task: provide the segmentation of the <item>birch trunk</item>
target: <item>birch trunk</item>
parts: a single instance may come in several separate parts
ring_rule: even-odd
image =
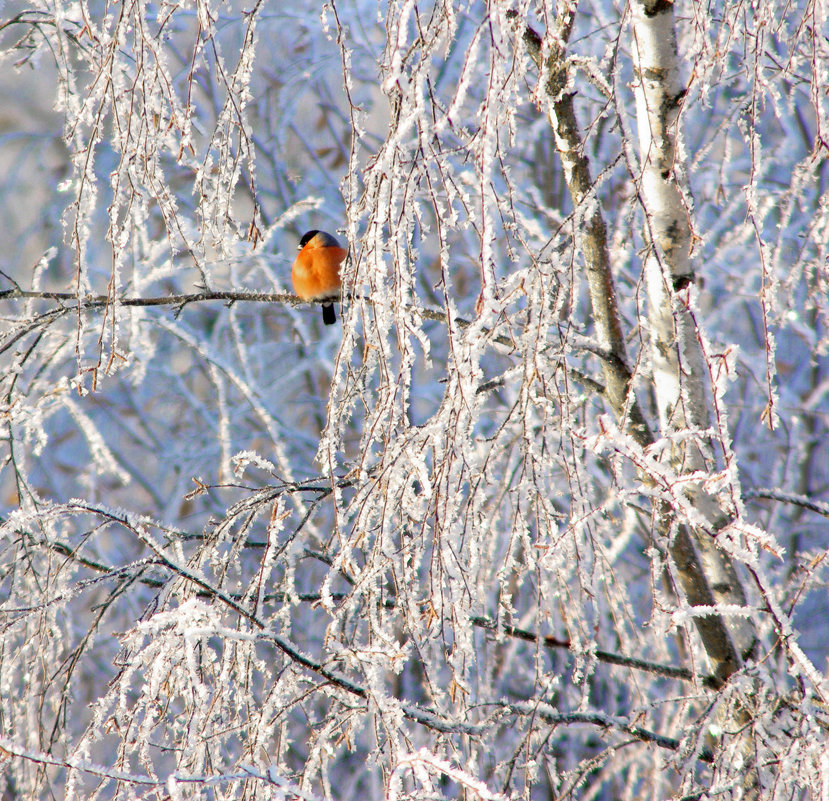
[[[688,286],[693,282],[688,217],[674,175],[674,128],[683,94],[679,80],[672,6],[634,5],[635,88],[643,166],[642,193],[646,203],[647,233],[651,246],[645,267],[650,310],[654,378],[662,431],[704,430],[709,422],[703,357],[688,306]],[[608,355],[602,362],[608,402],[624,428],[645,448],[655,440],[631,389],[632,378],[619,314],[607,243],[606,225],[592,189],[593,183],[576,118],[572,93],[567,92],[566,44],[572,27],[574,8],[564,12],[550,38],[552,43],[546,62],[542,57],[542,39],[528,27],[522,38],[546,79],[545,90],[549,103],[548,112],[577,218],[582,215],[580,248],[584,254],[589,292],[598,339]],[[730,561],[716,546],[710,534],[724,524],[724,517],[715,499],[698,487],[689,490],[696,509],[708,524],[694,531],[680,521],[670,547],[680,589],[691,606],[746,605],[744,590]],[[721,615],[694,618],[714,675],[723,684],[740,666],[754,645],[753,629],[740,618],[727,623]],[[694,444],[676,448],[672,455],[678,473],[707,469],[702,449]],[[670,509],[660,509],[660,526],[666,535],[676,518]]]
[[[644,268],[648,300],[652,370],[661,428],[666,437],[677,431],[700,432],[696,440],[684,437],[668,453],[677,474],[709,473],[713,466],[705,432],[710,426],[709,392],[705,359],[689,304],[695,279],[691,255],[690,214],[676,180],[676,131],[685,89],[680,81],[673,3],[666,0],[638,0],[632,4],[634,90],[641,163],[641,192],[646,218],[645,234],[649,245]],[[717,547],[712,535],[728,522],[716,499],[699,484],[693,485],[686,493],[705,524],[689,528],[682,526],[672,552],[681,576],[683,558],[702,567],[702,576],[681,578],[689,603],[697,605],[709,595],[715,604],[746,606],[745,593],[730,558]],[[702,623],[715,629],[719,648],[705,647],[716,676],[725,681],[739,667],[755,646],[753,627],[742,617],[711,616]],[[746,771],[745,789],[752,798],[757,792],[757,772],[752,769]],[[739,708],[734,712],[741,726],[749,722],[746,711]],[[752,757],[746,752],[748,768]]]
[[[710,425],[705,361],[689,306],[694,274],[690,253],[691,233],[686,206],[677,184],[675,168],[675,141],[677,121],[684,93],[679,74],[673,5],[663,0],[651,0],[632,4],[633,34],[634,89],[641,160],[641,192],[646,212],[646,234],[650,245],[645,264],[646,289],[648,294],[652,366],[661,427],[664,434],[684,430],[701,432],[697,444],[684,437],[671,453],[675,468],[681,473],[710,470],[711,465],[705,455],[703,433]],[[715,546],[710,535],[726,522],[717,501],[698,485],[688,492],[707,525],[695,531],[694,540],[716,603],[745,605],[746,601],[742,586],[730,560]],[[753,641],[752,629],[744,620],[735,618],[728,626],[741,659],[750,651]]]

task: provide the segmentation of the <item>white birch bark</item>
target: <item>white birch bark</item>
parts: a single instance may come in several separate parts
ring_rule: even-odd
[[[708,421],[703,361],[687,306],[687,294],[682,291],[694,278],[690,255],[690,228],[686,209],[675,178],[675,128],[684,92],[680,81],[672,4],[663,2],[637,2],[632,5],[633,33],[634,89],[639,142],[642,161],[641,186],[647,214],[647,233],[651,246],[645,265],[646,284],[650,305],[653,371],[662,429],[706,428]],[[693,457],[688,469],[703,467],[699,458]]]
[[[689,306],[694,273],[690,252],[691,234],[687,210],[677,183],[675,169],[677,120],[684,92],[679,73],[673,4],[664,0],[649,0],[632,4],[633,32],[634,89],[641,160],[641,191],[646,213],[646,232],[650,246],[644,267],[648,299],[653,377],[662,430],[667,433],[683,430],[704,431],[709,425],[710,416],[704,357]],[[689,493],[697,510],[708,523],[707,532],[698,528],[692,540],[704,569],[709,587],[717,603],[745,605],[744,591],[728,557],[718,549],[709,533],[723,524],[725,518],[715,498],[699,487]],[[683,439],[683,444],[674,449],[672,456],[676,469],[683,473],[710,469],[702,448]],[[738,654],[746,657],[755,638],[750,624],[734,617],[727,625]]]

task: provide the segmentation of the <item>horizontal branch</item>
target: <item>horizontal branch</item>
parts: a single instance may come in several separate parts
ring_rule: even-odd
[[[607,729],[614,729],[626,733],[640,741],[654,744],[666,749],[676,751],[680,750],[681,744],[679,740],[662,735],[631,723],[626,720],[598,712],[558,712],[548,705],[529,702],[523,702],[519,704],[505,704],[506,708],[518,714],[536,716],[553,725],[572,724],[588,724]],[[704,746],[697,755],[698,760],[709,763],[714,762],[714,753]]]
[[[192,303],[209,301],[238,302],[286,303],[296,305],[307,302],[301,300],[298,296],[287,293],[267,293],[247,291],[219,291],[207,290],[196,293],[146,297],[114,297],[107,295],[81,295],[69,292],[31,291],[18,289],[0,291],[0,300],[31,299],[50,300],[66,303],[78,304],[83,308],[93,308],[112,305],[131,307],[144,307],[165,306],[182,307]],[[324,301],[310,301],[322,303]]]
[[[194,293],[144,297],[114,297],[106,295],[81,295],[77,293],[23,290],[19,288],[0,291],[0,301],[25,300],[50,300],[61,304],[28,324],[22,331],[16,332],[10,342],[15,341],[33,329],[49,323],[70,311],[81,309],[91,310],[116,306],[140,308],[163,307],[175,308],[177,314],[190,304],[219,301],[229,305],[237,303],[280,303],[296,306],[308,303],[319,304],[329,303],[330,299],[306,301],[291,293],[272,293],[248,291],[216,291],[210,290]],[[617,355],[585,336],[575,334],[569,324],[565,333],[575,350],[595,355],[606,365],[619,366]],[[567,367],[570,377],[589,391],[601,395],[606,394],[606,388],[599,382],[573,368]],[[417,312],[423,319],[444,323],[449,322],[447,313],[438,309],[418,308]],[[513,338],[502,335],[493,335],[492,342],[514,350],[516,343]],[[472,321],[457,316],[453,321],[459,328],[466,329],[472,325]],[[481,392],[490,391],[499,387],[501,383],[496,379],[481,386]],[[374,302],[369,296],[356,297],[370,304]],[[485,328],[481,333],[488,335],[493,333]],[[353,300],[356,296],[346,296],[345,300]]]
[[[829,503],[816,501],[804,495],[786,492],[779,490],[763,488],[757,488],[744,491],[743,496],[743,500],[756,499],[765,499],[772,500],[799,506],[829,518]]]
[[[10,738],[0,736],[0,752],[7,757],[23,759],[36,764],[89,774],[102,779],[140,787],[166,787],[184,784],[208,786],[231,782],[256,780],[280,787],[285,791],[288,780],[270,771],[262,771],[246,765],[225,773],[210,775],[175,772],[165,778],[125,771],[96,764],[88,760],[75,757],[62,759],[48,753],[23,747]],[[502,707],[520,717],[534,716],[551,725],[571,725],[586,724],[623,732],[642,742],[654,744],[666,749],[676,751],[680,749],[680,741],[660,735],[624,720],[595,712],[557,713],[543,705],[523,704]],[[484,726],[439,721],[431,713],[423,712],[421,721],[445,733],[483,734]],[[713,755],[709,749],[703,747],[697,756],[700,761],[713,763]],[[296,788],[290,788],[287,793],[305,799],[313,798]]]
[[[669,678],[690,681],[694,679],[694,673],[686,668],[676,667],[634,657],[629,657],[599,649],[590,653],[599,661],[608,664],[640,670]],[[500,630],[507,636],[530,642],[539,643],[544,647],[550,649],[573,650],[570,640],[560,639],[550,635],[542,635],[509,625],[503,625]],[[473,625],[493,631],[499,630],[496,623],[488,618],[476,616],[472,618]],[[705,686],[713,688],[715,683],[712,677],[700,677],[701,683]]]
[[[262,771],[248,765],[244,765],[235,770],[220,774],[208,775],[175,772],[169,776],[159,777],[120,770],[96,764],[90,760],[73,757],[62,759],[48,753],[23,747],[7,737],[0,737],[0,753],[7,757],[16,757],[36,764],[89,774],[102,779],[139,787],[163,787],[167,788],[181,784],[208,786],[224,784],[234,781],[249,782],[252,778],[280,788],[285,795],[310,801],[316,797],[306,793],[272,770]]]

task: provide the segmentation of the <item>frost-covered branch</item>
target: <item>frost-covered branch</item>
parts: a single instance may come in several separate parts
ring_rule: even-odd
[[[603,362],[608,401],[616,414],[642,443],[649,441],[648,425],[632,390],[633,377],[624,337],[607,242],[607,229],[597,197],[575,112],[574,95],[568,88],[567,43],[573,27],[576,9],[574,5],[564,10],[549,33],[548,52],[544,54],[544,41],[530,26],[524,25],[521,36],[531,56],[540,70],[542,80],[546,77],[543,94],[548,104],[550,118],[574,209],[574,225],[577,242],[583,251],[594,322],[600,344],[612,356]],[[518,20],[516,11],[507,15]]]
[[[99,779],[110,781],[130,787],[149,788],[162,788],[168,793],[180,793],[185,787],[214,787],[239,782],[257,781],[276,788],[282,797],[301,799],[305,801],[316,801],[317,797],[304,791],[284,778],[276,769],[259,770],[249,765],[236,771],[211,775],[188,774],[180,772],[161,777],[119,770],[96,764],[90,760],[75,758],[60,759],[48,753],[35,751],[22,747],[9,738],[3,736],[0,740],[0,750],[7,755],[21,758],[39,765],[65,769],[71,772],[92,775]]]
[[[18,288],[0,291],[0,301],[27,300],[56,300],[60,305],[12,329],[10,334],[0,335],[0,353],[9,348],[22,337],[39,328],[44,328],[70,313],[78,314],[82,310],[103,310],[106,315],[116,307],[134,308],[172,307],[178,316],[186,307],[202,303],[221,302],[227,305],[249,303],[286,304],[292,306],[302,306],[308,304],[325,304],[325,300],[304,300],[293,294],[225,290],[210,290],[194,293],[160,296],[136,297],[127,296],[114,298],[107,295],[80,295],[70,292],[33,291]],[[586,337],[567,332],[567,336],[573,349],[597,356],[603,364],[619,367],[619,356]],[[577,369],[570,369],[569,373],[575,381],[596,394],[603,395],[608,391],[604,385]],[[416,310],[422,318],[447,324],[448,314],[439,310],[421,307]],[[507,335],[493,333],[491,339],[495,344],[514,349],[514,340]],[[499,378],[482,383],[477,392],[488,392],[505,385],[504,378]],[[451,322],[461,329],[469,328],[473,321],[456,316]],[[348,303],[357,299],[371,306],[373,302],[372,298],[349,295],[343,299]]]
[[[813,499],[796,493],[786,492],[782,490],[763,488],[752,488],[744,491],[743,496],[746,500],[754,498],[772,500],[794,505],[817,513],[825,517],[829,517],[829,503],[818,501]]]
[[[583,712],[561,713],[544,703],[524,703],[522,704],[511,704],[508,708],[520,714],[537,717],[552,725],[587,724],[620,731],[630,735],[639,741],[655,744],[662,748],[678,752],[682,747],[682,743],[677,739],[665,737],[625,720],[621,720],[598,712]],[[702,747],[695,756],[702,762],[713,762],[713,754],[708,748]]]
[[[0,140],[0,210],[7,246],[0,253],[0,590],[0,716],[4,729],[0,794],[10,798],[189,797],[422,800],[448,796],[609,801],[745,794],[750,773],[765,801],[819,795],[825,784],[826,516],[827,291],[829,50],[815,3],[735,5],[649,3],[410,0],[331,2],[318,7],[232,0],[102,5],[38,0],[0,23],[0,95],[7,97]],[[298,237],[312,228],[337,231],[349,244],[339,325],[327,328],[287,290]]]

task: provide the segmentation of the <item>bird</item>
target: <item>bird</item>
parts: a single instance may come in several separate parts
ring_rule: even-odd
[[[340,266],[346,257],[347,251],[332,234],[317,230],[310,230],[301,237],[298,248],[299,252],[292,266],[292,281],[295,292],[303,301],[334,299],[339,297],[341,285]],[[324,325],[331,325],[337,322],[333,303],[324,303],[322,307]]]

